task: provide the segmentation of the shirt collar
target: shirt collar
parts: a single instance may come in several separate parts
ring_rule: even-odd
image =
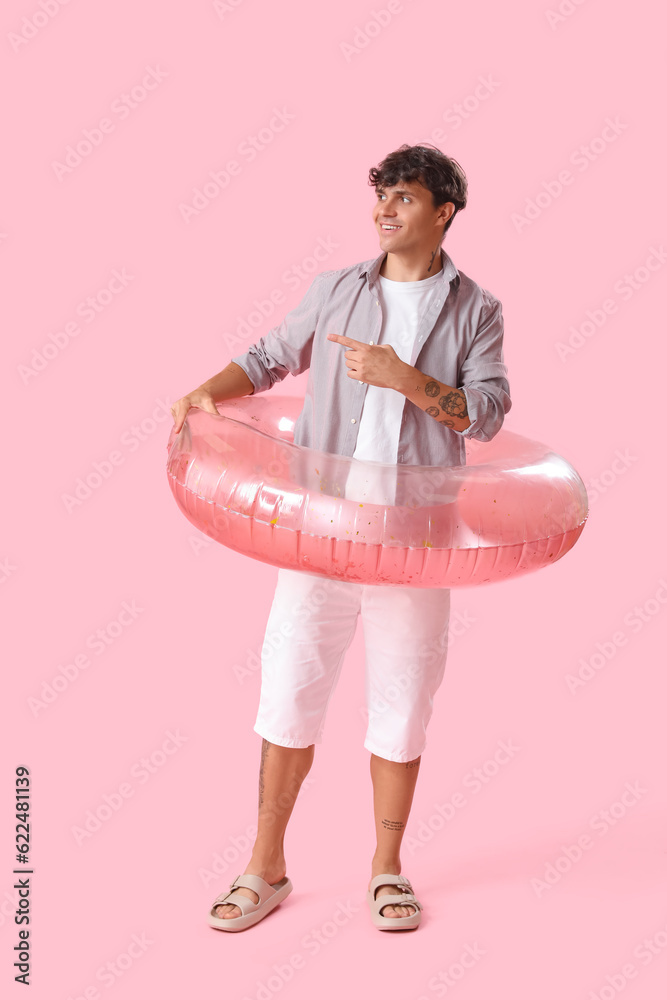
[[[460,276],[458,270],[449,256],[441,246],[440,250],[441,254],[442,269],[439,273],[444,282],[460,281]],[[371,287],[377,281],[382,264],[388,252],[383,252],[373,261],[361,266],[358,276],[360,278],[367,274]]]

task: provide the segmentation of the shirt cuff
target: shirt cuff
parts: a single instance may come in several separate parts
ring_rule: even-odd
[[[500,395],[496,390],[491,388],[487,391],[468,386],[460,389],[466,396],[470,425],[460,433],[464,436],[483,442],[490,442],[501,428],[504,422],[504,417],[511,407],[511,400],[508,393],[503,391]]]
[[[259,361],[249,350],[229,360],[242,368],[254,386],[254,393],[268,390],[272,384],[265,367]]]
[[[488,407],[488,401],[484,394],[479,390],[469,387],[465,388],[461,387],[458,390],[463,392],[466,398],[468,416],[470,420],[469,426],[464,430],[460,432],[463,437],[470,437],[474,436],[476,432],[480,430],[484,424]]]

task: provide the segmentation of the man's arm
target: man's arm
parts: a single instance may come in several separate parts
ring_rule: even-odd
[[[436,380],[401,360],[391,345],[372,345],[341,335],[329,333],[326,338],[346,347],[345,358],[349,377],[371,385],[393,389],[403,393],[409,399],[439,421],[456,430],[462,431],[470,425],[465,394],[460,390]]]
[[[344,336],[328,333],[327,338],[346,348],[345,357],[349,377],[368,384],[396,390],[438,422],[464,435],[489,442],[502,426],[504,416],[511,408],[507,370],[502,355],[503,324],[501,303],[484,291],[485,303],[471,347],[458,372],[461,387],[451,386],[429,374],[424,373],[401,360],[391,345],[373,345]]]
[[[321,274],[315,276],[302,301],[282,321],[243,353],[234,357],[227,366],[196,389],[176,402],[171,408],[175,433],[179,433],[192,406],[198,407],[212,413],[217,413],[215,404],[226,400],[265,391],[289,373],[296,375],[309,367],[313,338],[324,296],[321,290]]]
[[[290,311],[279,324],[262,336],[244,352],[233,357],[231,361],[245,372],[256,393],[268,390],[278,381],[282,380],[289,374],[298,375],[310,367],[313,337],[326,296],[326,285],[323,281],[325,272],[315,275],[301,302]]]
[[[507,367],[504,363],[503,354],[504,325],[501,302],[482,289],[485,303],[473,341],[467,356],[459,369],[457,378],[465,393],[470,421],[470,426],[462,432],[466,436],[484,442],[490,442],[501,428],[506,414],[510,411],[512,405]]]
[[[449,386],[407,365],[395,387],[438,422],[467,436],[489,442],[502,426],[504,416],[511,408],[507,370],[503,360],[502,346],[504,329],[501,303],[490,296],[470,349],[458,373],[461,389]]]
[[[176,401],[171,408],[172,415],[174,420],[174,431],[177,435],[181,430],[191,407],[196,407],[210,413],[217,414],[216,403],[254,393],[254,386],[242,368],[231,361],[227,367],[187,395]]]
[[[254,393],[254,386],[244,370],[234,362],[230,362],[226,368],[202,384],[199,388],[210,394],[214,402],[221,402],[231,398],[235,398]]]
[[[406,364],[406,371],[396,382],[394,388],[401,392],[410,401],[422,409],[437,421],[454,430],[461,432],[470,426],[466,397],[463,391],[439,381],[411,366]]]
[[[220,372],[198,387],[209,393],[216,402],[251,394],[267,389],[286,376],[287,372],[298,373],[308,366],[310,358],[310,346],[321,304],[319,285],[320,275],[316,275],[301,302],[279,324],[262,337],[245,352],[236,356],[243,364],[234,359]],[[254,375],[255,381],[251,379],[250,374]]]
[[[459,388],[446,385],[407,365],[402,381],[396,385],[409,399],[440,422],[468,437],[487,442],[499,431],[512,404],[509,392],[508,371],[504,363],[502,349],[504,328],[501,303],[484,291],[485,305],[470,349],[458,372]]]

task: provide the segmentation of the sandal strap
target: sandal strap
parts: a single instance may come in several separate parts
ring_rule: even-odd
[[[383,895],[372,901],[372,906],[373,904],[379,915],[381,911],[385,906],[410,905],[418,909],[422,909],[421,905],[414,895],[410,893],[396,895]]]
[[[259,896],[259,902],[253,905],[261,906],[269,898],[275,894],[276,890],[267,882],[262,878],[258,876],[249,874],[238,875],[231,887],[235,888],[240,886],[251,889]]]
[[[259,876],[248,874],[243,874],[236,877],[230,885],[229,890],[225,893],[220,894],[212,905],[212,909],[226,902],[238,906],[244,916],[249,912],[262,906],[268,898],[276,893],[272,886]],[[240,887],[249,888],[259,896],[257,903],[243,894],[235,893],[235,890]]]
[[[374,899],[376,890],[382,885],[388,884],[405,887],[406,892],[412,893],[413,889],[409,880],[404,875],[394,875],[385,873],[375,876],[370,883],[369,889]]]
[[[375,876],[371,881],[369,889],[370,903],[377,915],[381,916],[384,908],[388,906],[407,905],[414,907],[416,911],[422,910],[422,906],[416,898],[410,881],[404,875],[391,875],[386,873]],[[375,894],[380,885],[394,885],[398,888],[396,894],[384,894],[376,898]],[[407,919],[413,914],[398,918],[391,919]]]
[[[257,908],[257,905],[250,898],[238,893],[232,894],[233,890],[221,895],[214,901],[211,907],[212,914],[218,905],[228,904],[236,906],[240,909],[243,916]]]

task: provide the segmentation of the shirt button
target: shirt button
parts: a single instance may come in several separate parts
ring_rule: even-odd
[[[373,345],[374,343],[374,342],[372,339],[370,342],[369,340],[369,345]]]
[[[351,422],[352,424],[356,423],[356,418],[351,418]]]

